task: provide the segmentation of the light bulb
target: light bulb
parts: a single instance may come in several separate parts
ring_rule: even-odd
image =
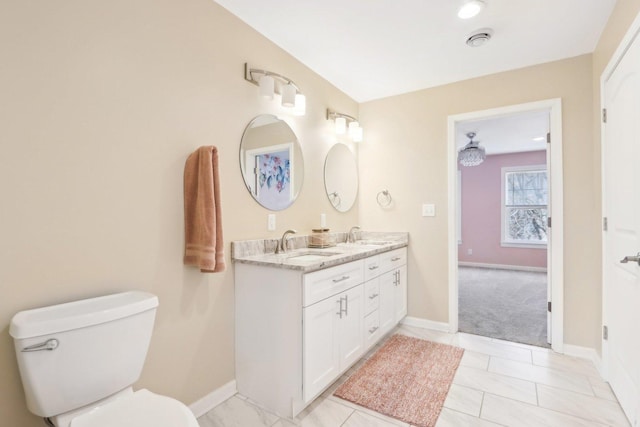
[[[353,140],[354,135],[356,131],[359,127],[359,123],[356,121],[351,121],[348,126],[349,137],[350,136]]]
[[[306,99],[305,95],[298,93],[295,97],[295,104],[293,114],[298,116],[302,116],[305,115],[306,111]]]
[[[259,91],[260,95],[271,100],[273,99],[274,95],[274,78],[268,75],[263,75],[259,81]]]
[[[282,87],[282,107],[294,107],[295,103],[296,92],[296,88],[291,84],[287,84]]]
[[[335,120],[335,132],[340,135],[346,133],[346,118],[342,117],[336,117]]]

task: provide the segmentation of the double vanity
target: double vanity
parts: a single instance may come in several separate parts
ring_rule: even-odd
[[[308,236],[297,236],[289,239],[291,249],[283,253],[274,254],[277,243],[273,240],[260,240],[232,242],[232,250],[235,272],[236,326],[236,379],[238,392],[281,416],[294,417],[300,412],[392,329],[407,314],[407,255],[408,233],[362,233],[359,240],[321,249],[308,249]],[[345,241],[346,233],[337,233],[336,241]]]

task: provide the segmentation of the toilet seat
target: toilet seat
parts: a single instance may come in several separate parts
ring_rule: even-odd
[[[142,389],[132,394],[115,400],[94,409],[75,418],[71,422],[70,427],[199,427],[197,420],[188,407],[182,403],[169,397],[155,394],[145,389]]]

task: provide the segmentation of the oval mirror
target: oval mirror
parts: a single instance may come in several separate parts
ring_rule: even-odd
[[[240,149],[240,167],[247,188],[254,199],[265,208],[276,211],[285,209],[293,203],[298,195],[302,186],[304,174],[304,168],[302,150],[294,132],[287,123],[272,115],[260,115],[253,119],[246,128],[243,134]]]
[[[325,160],[324,175],[325,187],[328,198],[334,208],[340,212],[345,212],[351,209],[355,202],[358,190],[358,175],[356,159],[352,151],[345,144],[337,143],[329,151]]]

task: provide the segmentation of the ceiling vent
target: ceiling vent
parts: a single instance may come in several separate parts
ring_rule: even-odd
[[[487,43],[491,39],[493,32],[491,29],[482,29],[477,31],[468,38],[465,43],[471,47],[479,47]]]

